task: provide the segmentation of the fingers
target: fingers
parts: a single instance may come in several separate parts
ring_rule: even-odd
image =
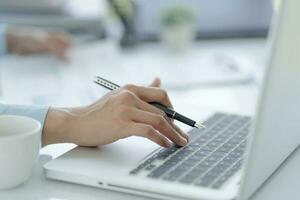
[[[152,82],[150,85],[150,87],[156,87],[160,88],[161,86],[161,81],[157,76]]]
[[[183,132],[178,126],[174,124],[174,122],[169,123],[171,124],[174,129],[178,132],[189,142],[189,135]]]
[[[69,40],[68,37],[62,34],[53,33],[49,33],[46,44],[50,52],[51,52],[57,56],[58,57],[65,60],[66,58],[66,53],[68,49],[69,49],[71,45]]]
[[[174,129],[179,133],[188,141],[189,141],[189,136],[185,133],[176,125],[175,126],[174,120],[166,116],[165,112],[164,112],[157,108],[137,98],[136,107],[147,112],[153,113],[161,116],[165,118],[167,121],[172,127]]]
[[[181,146],[185,146],[187,143],[187,139],[185,138],[171,126],[164,116],[148,112],[141,110],[136,109],[132,111],[131,119],[135,122],[141,123],[149,125],[173,142],[178,145]]]
[[[172,144],[166,137],[161,134],[151,126],[149,125],[138,123],[134,123],[130,131],[134,134],[133,135],[142,137],[146,138],[163,147],[165,147],[167,148],[172,146]]]
[[[48,33],[48,34],[47,38],[49,42],[52,42],[61,47],[65,49],[69,48],[71,45],[71,43],[69,38],[67,34],[59,33]]]
[[[165,116],[166,115],[164,111],[161,110],[146,102],[141,100],[137,97],[136,101],[134,105],[141,110],[142,110],[153,113],[163,116]]]
[[[116,106],[120,105],[124,105],[133,106],[136,108],[149,112],[156,113],[156,114],[165,115],[165,113],[161,110],[140,99],[136,94],[128,90],[124,90],[126,89],[120,91],[115,95],[117,96],[116,101],[117,105]]]
[[[139,124],[145,126],[142,132],[132,131],[136,135],[146,137],[164,147],[169,146],[168,142],[170,142],[169,140],[180,146],[185,146],[188,141],[188,137],[177,127],[167,118],[164,112],[149,104],[142,100],[133,92],[129,90],[123,89],[115,94],[116,96],[110,102],[114,102],[114,107],[119,107],[120,109],[118,113],[122,115],[122,118],[129,122],[134,122],[135,124]]]
[[[128,90],[134,93],[142,100],[148,102],[157,102],[161,103],[166,106],[170,108],[173,108],[172,104],[166,91],[162,89],[153,87],[146,87],[131,85],[127,85],[122,88],[124,90]]]
[[[163,111],[137,98],[137,102],[136,102],[135,106],[141,110],[143,110],[152,113],[160,115],[164,117],[174,129],[178,132],[185,138],[188,140],[189,140],[189,136],[186,134],[178,127],[174,124],[174,120],[166,116],[166,113]]]

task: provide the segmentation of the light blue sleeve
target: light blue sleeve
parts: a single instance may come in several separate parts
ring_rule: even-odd
[[[44,106],[28,106],[12,105],[0,104],[0,115],[18,115],[30,117],[35,119],[39,121],[42,125],[43,126],[48,111],[48,107]],[[5,27],[4,25],[0,24],[0,56],[5,54],[6,52],[6,44]]]
[[[30,106],[12,105],[0,104],[0,115],[19,115],[33,118],[39,121],[43,127],[43,125],[49,108],[46,106]]]
[[[0,25],[0,56],[5,54],[6,52],[6,40],[5,29],[6,29],[5,25],[1,24]]]

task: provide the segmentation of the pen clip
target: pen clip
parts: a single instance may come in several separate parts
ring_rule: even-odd
[[[116,89],[120,88],[120,86],[105,79],[101,77],[97,76],[94,77],[94,82],[110,90],[118,90]]]

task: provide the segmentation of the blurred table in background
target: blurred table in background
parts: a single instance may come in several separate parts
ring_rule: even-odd
[[[66,31],[83,35],[90,35],[89,37],[97,38],[105,36],[104,20],[107,12],[106,0],[89,0],[88,2],[79,0],[24,0],[20,1],[16,0],[0,0],[0,23],[28,27],[37,27],[49,30],[62,31]]]
[[[114,81],[122,84],[127,79],[117,80],[112,77],[122,77],[122,70],[117,70],[124,66],[124,58],[129,57],[131,61],[127,59],[126,64],[134,63],[140,58],[133,59],[135,55],[143,55],[144,63],[136,63],[141,65],[155,63],[152,55],[159,54],[163,59],[164,55],[169,57],[160,44],[152,43],[143,45],[127,51],[120,50],[113,41],[99,41],[76,46],[71,50],[69,62],[60,61],[53,57],[44,55],[25,57],[9,56],[2,60],[0,64],[1,69],[2,101],[13,104],[40,104],[58,106],[78,106],[88,104],[101,97],[107,91],[92,83],[93,75],[105,75]],[[176,110],[196,119],[200,119],[202,111],[206,110],[253,114],[255,109],[256,102],[266,60],[265,40],[259,39],[248,39],[246,40],[211,40],[198,42],[190,55],[205,54],[212,51],[220,53],[233,55],[244,59],[248,64],[253,75],[252,79],[246,82],[231,84],[205,85],[201,84],[192,86],[167,88]],[[130,200],[139,199],[148,199],[127,194],[48,180],[43,176],[42,165],[52,159],[73,148],[73,144],[49,145],[42,149],[39,161],[36,165],[32,179],[22,187],[0,193],[0,199],[46,200],[114,199]],[[274,200],[276,195],[282,199],[285,191],[290,191],[291,195],[297,196],[296,191],[288,187],[281,188],[281,181],[292,181],[295,186],[300,184],[297,178],[287,173],[296,169],[300,164],[300,152],[292,161],[292,165],[287,165],[285,171],[274,178],[275,182],[268,184],[267,189],[262,191],[255,199],[260,200]],[[135,76],[139,76],[142,72],[138,70],[133,72]],[[180,124],[185,131],[190,128]],[[198,56],[189,59],[197,61]],[[168,75],[173,76],[171,68]],[[183,81],[179,75],[178,82]],[[173,55],[175,60],[177,55]]]
[[[93,76],[98,75],[104,77],[122,85],[126,83],[147,84],[156,76],[161,76],[163,88],[167,89],[173,101],[175,107],[179,110],[192,115],[191,110],[186,106],[197,107],[204,107],[219,110],[226,110],[236,112],[244,112],[251,113],[253,110],[265,63],[265,40],[259,39],[235,40],[210,40],[197,42],[191,50],[182,54],[170,53],[159,43],[145,43],[133,49],[121,50],[114,41],[107,40],[77,45],[71,50],[68,63],[47,55],[41,55],[25,57],[15,56],[8,56],[0,62],[1,71],[2,91],[4,100],[10,103],[23,104],[38,104],[60,106],[76,106],[90,103],[103,95],[107,91],[92,83]],[[208,73],[204,75],[203,71],[207,72],[211,64],[216,65],[218,64],[207,61],[216,59],[216,57],[223,59],[227,62],[234,62],[238,60],[234,65],[242,65],[249,75],[240,81],[228,81],[205,84],[200,79],[213,79],[214,74]]]

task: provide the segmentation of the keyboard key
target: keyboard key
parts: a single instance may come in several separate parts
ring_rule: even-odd
[[[218,179],[218,181],[213,184],[212,187],[212,188],[217,189],[219,189],[227,180],[227,178],[223,176],[222,177]]]
[[[198,156],[202,156],[205,157],[209,155],[210,153],[211,155],[211,151],[208,151],[204,149],[201,149],[197,151],[194,155]]]
[[[175,146],[165,149],[162,150],[156,154],[156,158],[162,160],[166,159],[168,157],[180,149],[180,147],[176,146]]]
[[[206,177],[202,178],[195,182],[195,185],[203,187],[207,187],[208,186],[213,182],[214,178],[215,177],[204,176]]]
[[[202,174],[207,171],[210,167],[209,165],[205,165],[202,163],[198,164],[194,169],[193,167],[193,170],[188,173],[191,174],[198,176],[196,175],[200,176],[198,175]]]
[[[205,173],[208,169],[209,168],[202,167],[200,168],[196,168],[192,170],[184,176],[181,180],[182,181],[186,181],[187,177],[188,177],[189,180],[193,179],[192,180],[191,182],[195,181],[198,178],[205,174]],[[194,178],[191,178],[192,177]]]
[[[219,166],[223,167],[224,168],[230,167],[229,166],[233,163],[229,162],[227,162],[223,160],[219,162],[218,165]]]
[[[207,157],[207,155],[203,155],[196,154],[192,155],[190,158],[189,156],[189,160],[201,161],[202,160]]]
[[[225,153],[230,152],[233,148],[230,146],[226,146],[225,144],[219,148],[218,151],[225,152]]]
[[[214,153],[210,156],[212,157],[219,158],[217,159],[222,158],[227,154],[227,152],[223,152],[216,150],[218,151],[212,152]]]
[[[238,145],[235,143],[231,143],[230,139],[226,144],[223,145],[224,148],[233,149]]]
[[[184,159],[185,159],[187,155],[186,155],[183,153],[180,153],[176,154],[170,158],[170,162],[175,162],[176,163],[180,162]]]
[[[157,165],[149,164],[146,168],[145,166],[145,170],[149,171],[153,170],[156,166]]]
[[[153,160],[153,158],[151,158],[147,160],[142,163],[137,167],[131,171],[130,170],[130,174],[134,175],[138,173],[147,166],[150,165]]]
[[[208,140],[212,137],[210,136],[205,136],[207,137],[202,136],[198,138],[193,144],[198,144],[199,146],[203,145],[208,142]]]
[[[179,165],[180,166],[186,166],[186,168],[190,168],[196,165],[200,160],[194,159],[196,157],[190,157],[186,160],[185,160],[183,164]]]
[[[178,178],[186,172],[186,170],[180,168],[176,168],[178,169],[175,169],[170,172],[163,177],[164,180],[173,181],[177,180]]]
[[[224,158],[223,161],[229,163],[229,164],[232,163],[232,165],[235,161],[236,163],[237,158],[236,157],[228,156]]]
[[[232,139],[231,137],[231,141],[230,139],[231,143],[236,143],[237,144],[241,143],[241,141],[245,138],[238,136],[240,135],[238,135],[234,136]]]
[[[182,148],[182,151],[187,151],[194,152],[200,148],[199,146],[193,145],[187,145],[189,146],[184,146],[186,147]]]
[[[173,159],[171,159],[167,160],[164,164],[166,166],[172,167],[178,164],[178,162],[177,161]]]
[[[211,152],[215,151],[218,147],[216,146],[212,146],[208,144],[204,146],[203,145],[202,150],[203,150]]]
[[[171,168],[167,165],[162,165],[156,169],[149,174],[148,177],[153,178],[158,178],[160,177],[170,169]]]
[[[242,161],[241,160],[239,161],[227,171],[226,172],[226,173],[217,180],[212,186],[212,188],[217,189],[218,189],[233,175],[238,171],[241,169],[242,165]]]
[[[205,187],[210,185],[219,175],[219,174],[213,171],[208,172],[207,174],[196,181],[195,184],[199,186],[203,186]]]
[[[220,174],[225,171],[226,171],[227,167],[225,167],[221,165],[217,165],[215,166],[210,170],[215,172],[219,174]]]
[[[224,156],[220,156],[218,155],[213,153],[213,154],[209,156],[206,160],[210,162],[212,162],[212,164],[214,164],[221,160],[223,157]]]
[[[193,174],[189,174],[183,177],[183,178],[179,180],[180,183],[189,184],[193,183],[196,179],[198,176],[196,176]]]

